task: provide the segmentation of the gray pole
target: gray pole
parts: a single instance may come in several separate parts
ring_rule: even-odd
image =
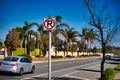
[[[48,74],[49,76],[49,80],[51,80],[51,31],[49,31],[49,51],[48,55],[49,61],[49,66],[48,64],[49,70],[48,68],[49,72]]]

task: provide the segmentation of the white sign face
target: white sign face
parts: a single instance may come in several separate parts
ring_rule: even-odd
[[[55,18],[51,17],[47,18],[44,18],[44,22],[43,26],[45,31],[50,31],[54,30],[56,25],[56,21]]]

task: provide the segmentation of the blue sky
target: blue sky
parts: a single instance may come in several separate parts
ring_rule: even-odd
[[[5,40],[6,36],[7,33],[8,35],[9,30],[16,27],[17,26],[24,26],[24,22],[27,21],[32,22],[36,22],[40,24],[43,23],[43,18],[47,17],[49,15],[54,16],[58,15],[62,16],[62,21],[68,24],[72,27],[73,27],[78,31],[81,33],[81,28],[82,28],[88,25],[87,24],[84,18],[84,15],[87,14],[87,10],[84,4],[83,0],[0,0],[0,38],[4,40]],[[95,0],[97,5],[106,4],[107,4],[109,9],[111,10],[113,15],[119,15],[120,17],[120,0]],[[35,29],[37,28],[35,27],[34,27]]]

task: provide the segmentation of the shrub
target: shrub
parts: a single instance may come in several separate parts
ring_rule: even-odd
[[[63,58],[63,56],[50,56],[53,58]]]
[[[68,58],[73,58],[75,56],[67,55],[65,56]]]
[[[115,72],[116,71],[112,68],[107,68],[104,72],[104,80],[114,80]]]
[[[34,49],[34,50],[30,52],[30,56],[38,56],[39,54],[39,49]]]
[[[17,48],[14,52],[13,50],[13,55],[12,53],[13,56],[24,55],[24,48]]]
[[[80,55],[83,57],[89,57],[91,55]]]
[[[12,56],[24,55],[26,53],[24,51],[26,50],[23,48],[18,48],[14,51],[13,52]],[[43,51],[39,49],[33,49],[35,50],[31,51],[29,55],[32,56],[38,56],[43,55]]]

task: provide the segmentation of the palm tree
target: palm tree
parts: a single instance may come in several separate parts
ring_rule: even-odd
[[[35,23],[36,22],[30,23],[26,21],[25,24],[25,26],[23,27],[16,27],[16,29],[19,33],[20,31],[20,41],[21,39],[20,44],[21,49],[23,47],[23,43],[24,41],[25,52],[26,54],[26,48],[28,43],[31,38],[31,35],[35,35],[36,36],[36,40],[40,39],[39,38],[37,35],[39,34],[35,33],[36,32],[32,30],[31,32],[30,28],[34,25],[37,25],[35,26],[39,27],[39,24]],[[30,39],[29,37],[30,35]]]
[[[77,39],[76,37],[73,37],[71,41],[72,45],[71,43],[71,49],[72,55],[73,57],[73,52],[77,51],[77,44],[75,44],[73,43],[77,43]],[[79,32],[78,35],[77,37],[79,36]]]
[[[36,40],[35,41],[35,48],[38,48],[39,50],[39,43],[41,40],[41,38],[39,34],[33,30],[29,30],[31,31],[28,31],[28,36],[30,41],[32,35],[35,36]]]
[[[41,43],[40,47],[43,51],[44,55],[43,53],[44,57],[46,54],[46,52],[48,49],[49,44],[48,46],[49,42],[49,38],[48,40],[49,36],[46,34],[41,37],[41,40],[40,45]]]
[[[25,25],[23,28],[24,32],[24,36],[22,40],[24,40],[25,53],[26,55],[26,49],[28,41],[28,33],[30,29],[33,25],[37,25],[35,26],[39,27],[39,24],[35,23],[36,22],[30,23],[27,21],[26,20]]]
[[[79,34],[78,32],[73,29],[75,28],[68,28],[70,29],[65,29],[65,31],[62,31],[62,33],[66,40],[67,50],[67,56],[68,54],[68,50],[70,50],[70,44],[73,44],[72,40],[75,40],[76,42],[76,38],[80,35]]]
[[[91,44],[93,44],[95,39],[96,34],[93,29],[83,28],[82,30],[82,34],[80,36],[85,43],[85,44],[89,45],[90,49],[91,48]],[[84,46],[83,49],[84,52],[84,48],[86,52],[87,50],[87,46],[86,49]]]
[[[17,27],[15,28],[20,34],[20,45],[21,49],[23,46],[24,34],[25,36],[24,31],[25,30],[21,27]]]
[[[56,48],[59,43],[58,39],[59,37],[57,36],[61,36],[58,34],[62,34],[61,31],[65,29],[68,29],[69,27],[69,25],[65,23],[62,22],[62,17],[60,16],[55,16],[56,20],[56,29],[52,31],[52,43],[53,47],[54,45]],[[56,53],[58,52],[56,51],[55,51]],[[56,45],[57,46],[55,46],[55,45]]]
[[[92,48],[92,44],[94,43],[95,39],[96,35],[97,36],[93,29],[89,29],[88,34],[89,46],[91,50]]]
[[[61,49],[62,51],[63,40],[62,40],[58,37],[55,38],[54,36],[54,41],[55,41],[53,45],[55,48],[55,56],[57,56],[57,54]]]
[[[48,46],[49,42],[49,39],[48,32],[43,30],[43,24],[42,24],[38,27],[38,31],[40,36],[41,37],[39,46],[41,50],[42,50],[44,54],[42,55],[45,56],[46,54],[46,52],[48,49],[49,44]]]
[[[85,40],[79,40],[78,42],[77,40],[77,45],[79,49],[77,55],[79,58],[79,51],[80,53],[84,51],[86,45]]]
[[[84,42],[85,42],[86,45],[89,39],[88,34],[88,28],[83,28],[82,30],[82,34],[79,36],[83,39],[80,39]],[[86,51],[88,50],[85,48],[85,44],[83,47],[83,52]]]
[[[56,30],[54,30],[52,36],[53,34],[53,38],[54,40],[53,41],[58,43],[54,43],[54,45],[58,45],[60,43],[58,41],[60,40],[55,39],[59,36],[61,35],[59,34],[63,34],[62,33],[65,29],[69,29],[69,25],[67,23],[63,23],[62,21],[62,17],[60,16],[55,16],[56,20]],[[56,53],[57,53],[57,52],[56,51]]]

